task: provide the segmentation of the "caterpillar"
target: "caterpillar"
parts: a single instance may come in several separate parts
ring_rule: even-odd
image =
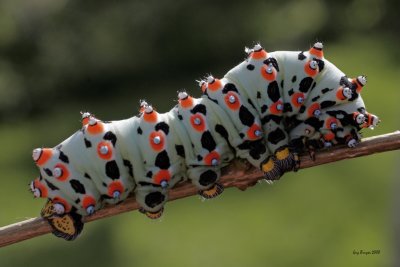
[[[88,112],[82,112],[82,128],[54,148],[35,148],[32,156],[40,172],[40,176],[30,183],[30,189],[34,196],[48,199],[40,215],[50,223],[53,234],[66,240],[74,240],[83,230],[83,217],[91,215],[106,204],[117,204],[125,200],[133,192],[140,207],[140,211],[152,219],[159,218],[163,212],[169,190],[182,181],[190,180],[204,199],[214,198],[223,192],[223,187],[218,183],[221,173],[221,168],[227,165],[235,158],[245,159],[254,166],[262,170],[267,181],[277,180],[287,171],[297,170],[299,163],[299,153],[321,149],[344,143],[350,147],[356,146],[361,137],[360,131],[364,128],[373,128],[380,122],[377,116],[367,112],[360,94],[366,83],[366,77],[362,75],[355,78],[349,78],[335,66],[324,58],[322,42],[317,42],[307,51],[286,51],[268,52],[258,43],[252,48],[245,48],[246,56],[245,60],[229,71],[221,80],[210,75],[199,81],[202,94],[198,99],[183,91],[178,92],[178,103],[167,113],[159,113],[145,101],[141,101],[139,114],[128,119],[117,121],[103,121]]]

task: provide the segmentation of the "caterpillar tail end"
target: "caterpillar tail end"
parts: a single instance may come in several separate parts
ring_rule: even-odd
[[[199,195],[206,199],[211,199],[216,197],[220,195],[224,191],[224,187],[220,184],[219,183],[215,183],[213,186],[206,190],[201,190],[199,191]]]
[[[65,240],[70,241],[75,240],[79,236],[83,229],[84,225],[82,216],[73,211],[69,212],[70,213],[59,214],[56,207],[54,207],[54,203],[50,200],[48,200],[44,208],[42,209],[41,214],[42,217],[47,220],[52,229],[52,234],[56,236]]]
[[[161,217],[164,211],[164,210],[163,206],[161,209],[155,212],[146,211],[145,209],[141,208],[138,210],[143,214],[144,214],[149,218],[153,220],[157,219]]]

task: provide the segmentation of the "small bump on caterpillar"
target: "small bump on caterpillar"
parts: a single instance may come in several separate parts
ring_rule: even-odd
[[[198,189],[201,196],[206,199],[215,197],[223,192],[223,188],[218,182],[221,175],[221,168],[229,164],[235,157],[246,159],[248,163],[264,171],[267,183],[277,180],[287,171],[297,170],[299,165],[298,153],[308,151],[312,157],[315,150],[341,144],[355,147],[360,139],[360,131],[364,128],[374,128],[379,122],[379,117],[367,112],[360,94],[367,81],[364,74],[351,79],[324,58],[322,42],[317,42],[307,51],[290,52],[286,51],[268,52],[258,43],[252,48],[245,48],[247,58],[221,78],[209,75],[198,82],[202,93],[200,98],[191,97],[186,91],[178,91],[178,104],[168,112],[160,113],[144,100],[140,101],[139,115],[120,121],[105,122],[86,112],[81,112],[82,128],[55,148],[35,148],[31,156],[40,170],[40,176],[28,185],[34,196],[49,199],[40,215],[48,220],[56,236],[69,240],[75,239],[83,229],[82,217],[90,215],[102,208],[105,203],[116,204],[124,200],[133,191],[142,213],[153,219],[159,218],[164,211],[164,205],[168,200],[168,191],[181,181],[190,180]]]

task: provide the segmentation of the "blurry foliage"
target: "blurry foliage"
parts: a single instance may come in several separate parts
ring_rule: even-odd
[[[56,108],[60,102],[83,101],[87,98],[96,99],[125,91],[150,89],[172,80],[182,85],[194,85],[192,81],[210,71],[221,72],[241,59],[231,57],[253,42],[260,41],[271,50],[283,49],[288,50],[304,48],[298,44],[310,44],[317,39],[328,43],[354,34],[367,34],[378,31],[396,38],[400,23],[396,20],[398,1],[390,0],[321,1],[317,0],[287,1],[277,4],[273,1],[244,1],[233,4],[229,1],[117,1],[18,0],[1,0],[0,8],[0,120],[13,120],[34,115],[38,112],[50,111]]]
[[[383,122],[374,132],[366,131],[366,135],[381,134],[398,129],[400,91],[396,88],[400,71],[398,46],[400,22],[397,15],[400,5],[396,0],[321,1],[317,0],[285,1],[177,1],[31,0],[0,0],[0,138],[1,142],[0,165],[2,176],[0,226],[38,215],[43,201],[33,200],[26,184],[39,174],[30,157],[32,147],[55,146],[80,127],[78,110],[87,109],[106,120],[126,118],[138,112],[138,98],[146,98],[161,111],[166,111],[175,103],[176,91],[184,87],[198,97],[199,93],[195,80],[210,72],[219,77],[246,57],[242,49],[259,41],[268,50],[305,50],[316,40],[324,40],[326,57],[351,77],[365,73],[369,79],[363,94],[368,110],[379,115]],[[393,217],[399,212],[394,204],[394,194],[398,192],[395,176],[399,158],[398,152],[391,152],[291,173],[272,186],[259,185],[243,193],[230,189],[217,199],[203,203],[194,197],[167,204],[165,215],[160,222],[151,222],[137,211],[87,224],[82,236],[70,244],[48,235],[0,249],[0,267],[35,266],[176,266],[390,266],[396,253]],[[353,256],[353,250],[381,249],[381,254],[374,256]]]

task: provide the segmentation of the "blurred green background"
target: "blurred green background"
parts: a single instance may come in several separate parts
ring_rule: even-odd
[[[80,110],[88,110],[105,120],[123,119],[138,113],[138,100],[144,98],[156,106],[159,111],[166,111],[175,104],[177,90],[184,88],[198,97],[199,93],[195,80],[210,72],[218,78],[245,58],[243,48],[259,41],[268,50],[307,50],[317,39],[325,43],[325,56],[351,77],[361,74],[368,75],[368,85],[362,93],[369,111],[381,116],[382,124],[373,131],[365,130],[365,137],[399,130],[400,92],[397,87],[400,70],[398,0],[381,0],[321,1],[317,0],[285,1],[171,1],[151,1],[123,0],[118,1],[36,0],[0,0],[0,7],[0,164],[1,176],[0,199],[1,205],[0,226],[37,216],[44,202],[32,199],[27,184],[39,173],[31,159],[32,148],[43,146],[55,146],[80,127]],[[400,266],[398,238],[400,234],[399,196],[400,155],[397,151],[341,162],[288,174],[280,181],[271,186],[263,183],[243,192],[231,188],[215,200],[204,202],[195,197],[168,203],[162,221],[152,222],[136,211],[86,224],[82,237],[72,243],[48,235],[0,249],[0,266],[157,266]],[[353,251],[381,250],[379,255],[353,255]]]

